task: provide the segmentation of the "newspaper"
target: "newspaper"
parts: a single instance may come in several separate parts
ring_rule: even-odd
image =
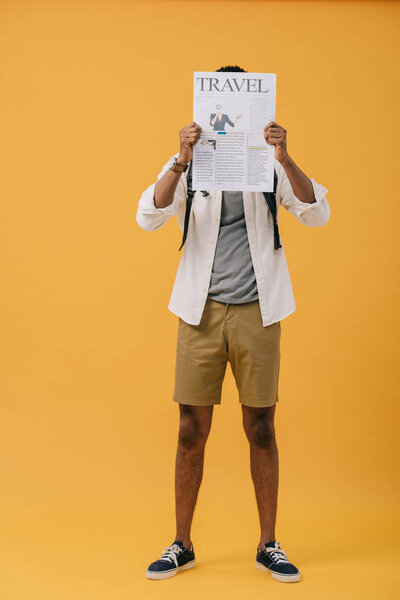
[[[193,179],[192,186],[194,190],[261,191],[272,192],[273,188],[275,147],[266,143],[264,136],[264,127],[271,121],[275,121],[276,87],[276,73],[220,72],[194,72],[194,90],[193,119],[201,128],[201,136],[193,148]]]

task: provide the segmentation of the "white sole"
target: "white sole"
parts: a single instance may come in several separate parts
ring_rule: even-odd
[[[300,580],[301,578],[301,574],[300,572],[296,574],[292,575],[284,575],[278,574],[275,572],[269,569],[264,565],[256,560],[256,568],[263,571],[269,572],[273,578],[279,581],[284,582],[296,582]]]
[[[167,571],[161,572],[145,570],[145,575],[147,578],[157,580],[164,579],[172,577],[178,573],[178,571],[189,569],[194,567],[196,563],[195,560],[191,561],[180,567],[171,569]]]

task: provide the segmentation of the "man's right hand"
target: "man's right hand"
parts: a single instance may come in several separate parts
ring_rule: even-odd
[[[179,133],[180,137],[180,153],[176,161],[182,164],[187,164],[192,159],[193,153],[192,146],[196,144],[199,139],[201,132],[200,126],[197,123],[193,122],[188,125],[182,128]]]

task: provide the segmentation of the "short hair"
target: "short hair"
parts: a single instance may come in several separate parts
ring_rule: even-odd
[[[238,66],[226,66],[222,67],[220,67],[220,68],[216,70],[219,72],[247,72],[242,68]]]

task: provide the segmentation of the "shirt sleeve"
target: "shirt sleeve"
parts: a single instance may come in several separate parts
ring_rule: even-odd
[[[214,112],[212,115],[211,113],[210,120],[210,126],[213,126],[212,121],[216,115]]]
[[[278,162],[278,172],[277,201],[281,204],[303,224],[309,226],[321,226],[327,223],[330,217],[330,207],[326,198],[327,188],[316,182],[315,178],[310,178],[313,188],[316,202],[311,203],[307,203],[300,200],[294,193],[289,179],[283,167],[279,162],[275,160],[275,166]]]
[[[136,219],[137,223],[143,230],[152,231],[157,229],[164,225],[170,217],[176,214],[186,206],[187,186],[186,173],[182,173],[177,185],[172,203],[168,206],[163,208],[157,208],[154,203],[154,189],[157,182],[167,171],[179,154],[176,154],[163,166],[161,172],[157,175],[157,180],[153,183],[143,192],[138,204]]]
[[[228,115],[224,115],[226,116],[226,121],[231,127],[235,127],[235,125],[230,119]]]

